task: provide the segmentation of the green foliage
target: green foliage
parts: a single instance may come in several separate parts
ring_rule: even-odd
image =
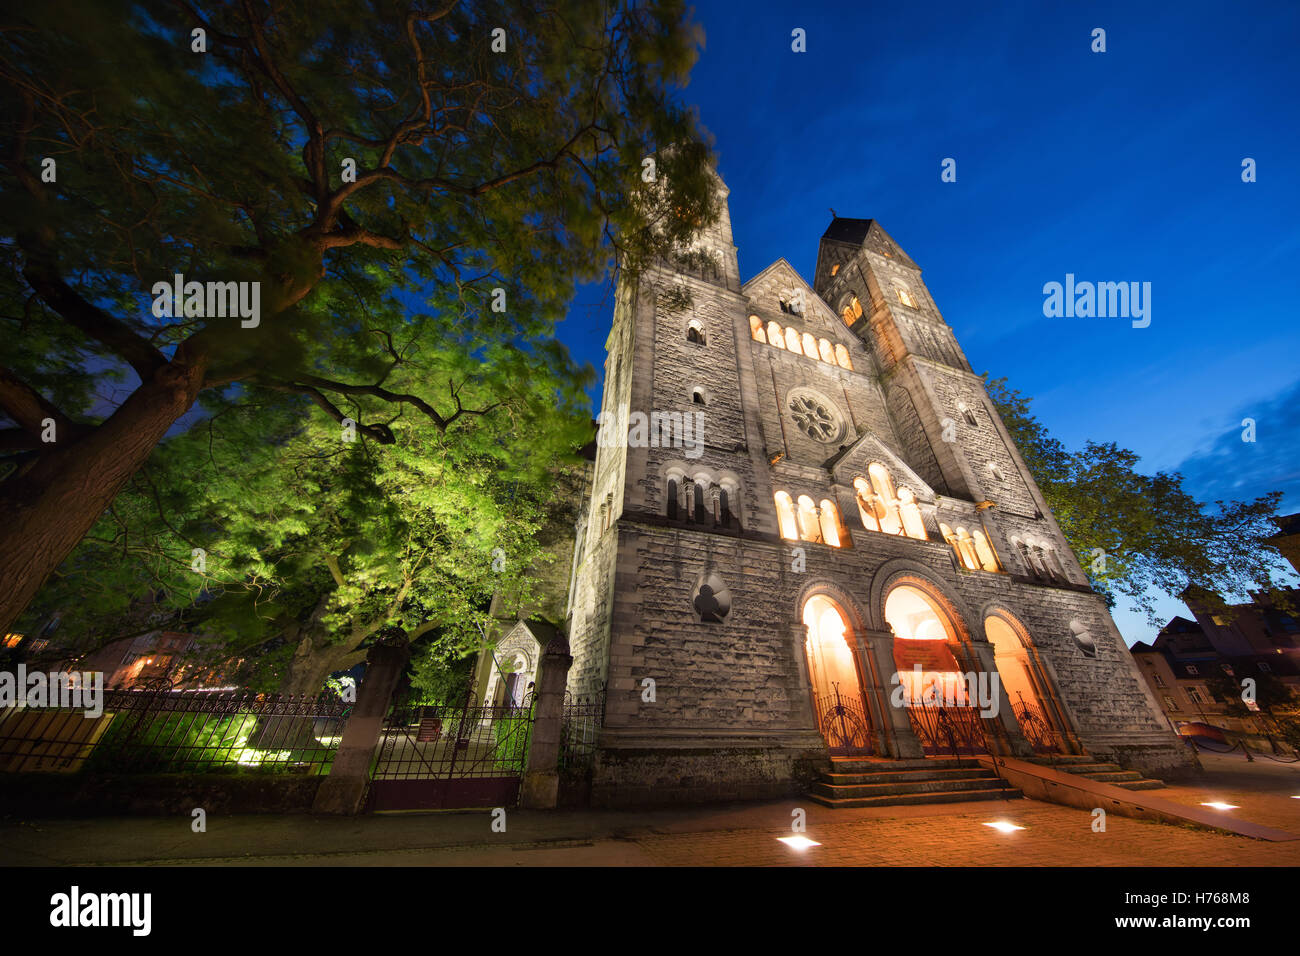
[[[1118,597],[1126,597],[1156,625],[1163,623],[1156,617],[1154,591],[1179,598],[1191,586],[1205,602],[1226,611],[1225,598],[1255,589],[1270,591],[1284,605],[1280,590],[1285,584],[1277,552],[1266,540],[1278,531],[1272,520],[1283,494],[1275,491],[1249,502],[1215,502],[1209,508],[1184,490],[1180,473],[1159,472],[1150,476],[1137,471],[1139,456],[1112,443],[1087,442],[1081,450],[1071,452],[1032,415],[1029,398],[1008,387],[1006,378],[990,380],[985,374],[986,388],[1065,536],[1095,588],[1113,607]]]
[[[0,206],[0,332],[9,344],[0,381],[0,554],[24,571],[22,602],[67,554],[11,530],[59,496],[48,489],[71,476],[85,489],[83,510],[64,513],[69,540],[90,528],[149,450],[93,444],[108,415],[132,435],[162,435],[178,413],[149,385],[198,368],[206,416],[222,423],[215,444],[244,429],[243,464],[218,456],[200,468],[201,443],[153,459],[108,520],[130,529],[114,539],[126,559],[136,553],[133,509],[175,491],[162,472],[188,467],[187,518],[173,536],[208,543],[219,562],[210,589],[227,594],[232,573],[258,591],[254,603],[221,609],[230,630],[257,630],[270,602],[307,602],[323,569],[313,555],[345,555],[352,568],[328,613],[336,625],[403,562],[451,562],[443,581],[453,606],[468,600],[461,573],[488,538],[510,548],[520,516],[490,513],[504,482],[488,466],[519,455],[491,426],[452,436],[466,421],[503,415],[524,435],[538,412],[520,398],[551,387],[562,407],[571,400],[576,372],[552,334],[578,284],[622,268],[633,278],[658,257],[688,255],[697,230],[715,220],[720,207],[701,128],[677,99],[703,39],[680,0],[564,0],[546,5],[492,0],[474,4],[339,0],[141,5],[130,0],[47,0],[6,10],[0,32]],[[154,309],[154,283],[185,280],[260,282],[261,322],[245,328],[239,316],[159,316]],[[354,419],[365,451],[324,450],[322,426]],[[35,397],[68,423],[57,445],[40,442]],[[293,480],[260,476],[272,447],[294,461]],[[419,500],[392,531],[393,495]],[[302,403],[269,412],[275,392],[312,404],[310,424]],[[157,577],[178,560],[174,549],[154,549]],[[345,485],[353,495],[319,503],[318,489]],[[238,481],[246,484],[247,512],[226,493]],[[58,160],[57,181],[39,180],[45,157]],[[404,534],[413,550],[399,561],[389,549]],[[0,626],[18,614],[13,595],[0,610]],[[191,50],[195,28],[206,30],[206,52]],[[641,179],[647,157],[658,160],[655,180]],[[497,26],[505,28],[505,52],[491,48]],[[373,443],[389,446],[392,455],[377,463]],[[285,490],[297,496],[277,506],[270,497]]]

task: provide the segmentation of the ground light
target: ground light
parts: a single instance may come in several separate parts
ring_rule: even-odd
[[[798,835],[778,838],[782,842],[794,849],[802,851],[811,847],[823,845],[818,842],[812,840],[804,836]]]
[[[1213,801],[1211,802],[1202,802],[1201,805],[1211,807],[1220,810],[1226,810],[1239,808],[1238,806],[1222,802]]]
[[[1026,829],[1026,828],[1014,824],[1007,821],[996,821],[982,824],[985,826],[995,829],[1004,834]]]

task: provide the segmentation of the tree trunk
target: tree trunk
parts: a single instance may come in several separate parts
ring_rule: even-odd
[[[327,644],[325,634],[319,631],[300,638],[287,672],[278,689],[279,694],[314,697],[320,694],[328,677],[332,672],[349,667],[366,656],[346,646]],[[327,721],[318,728],[314,717],[273,716],[259,719],[248,738],[248,747],[271,750],[290,750],[319,747],[317,729],[324,731],[323,736],[336,736],[335,730],[341,731],[341,721],[337,728]]]
[[[8,632],[47,579],[89,531],[128,480],[143,464],[171,426],[192,407],[204,383],[205,359],[189,360],[178,351],[176,358],[137,388],[105,422],[78,441],[56,435],[55,448],[42,456],[28,472],[3,484],[0,506],[0,635]]]

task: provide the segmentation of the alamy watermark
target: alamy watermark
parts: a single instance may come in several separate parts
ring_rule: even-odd
[[[895,672],[890,679],[894,689],[891,694],[891,705],[896,708],[920,706],[977,706],[982,717],[996,717],[1000,710],[1000,678],[996,672],[925,672],[917,663],[911,672]]]
[[[25,665],[19,664],[16,672],[0,672],[0,709],[14,707],[76,709],[85,711],[85,717],[98,718],[103,714],[103,672],[28,672]]]
[[[1151,282],[1076,282],[1074,273],[1067,273],[1064,284],[1052,280],[1043,286],[1044,301],[1043,310],[1044,317],[1071,317],[1132,318],[1132,328],[1147,328],[1151,321]]]
[[[211,318],[240,317],[242,328],[256,328],[260,323],[260,281],[185,282],[183,274],[175,274],[172,283],[161,281],[155,283],[151,290],[154,297],[152,312],[155,317],[166,318],[178,317]]]
[[[619,448],[682,448],[687,459],[699,459],[704,450],[703,432],[705,425],[705,414],[701,412],[652,411],[648,413],[637,411],[630,412],[625,404],[614,414],[602,410],[597,417],[598,429],[597,441],[598,447]]]

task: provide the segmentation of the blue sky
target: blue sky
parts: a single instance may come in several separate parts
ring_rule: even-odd
[[[977,372],[990,371],[1031,397],[1039,418],[1071,448],[1091,439],[1117,442],[1141,455],[1144,470],[1182,469],[1192,492],[1205,499],[1252,497],[1277,488],[1286,492],[1284,511],[1300,510],[1300,267],[1300,66],[1300,3],[1013,3],[801,4],[710,2],[695,7],[707,44],[684,95],[714,137],[721,173],[731,190],[730,208],[743,278],[783,256],[808,277],[832,206],[841,216],[877,218],[924,271],[924,280]],[[1137,330],[1124,318],[1044,318],[1042,286],[1068,273],[1081,280],[1151,282],[1151,325]],[[601,368],[612,303],[587,288],[559,332],[578,358]],[[1143,618],[1119,611],[1116,620],[1129,642],[1154,636]],[[948,156],[957,161],[957,182],[941,183],[940,164]],[[1258,421],[1255,444],[1240,441],[1244,417]],[[791,30],[806,30],[807,53],[791,52]],[[1241,182],[1245,157],[1257,161],[1257,182]],[[1092,30],[1106,30],[1106,53],[1092,53]],[[1168,615],[1187,611],[1169,600]]]

